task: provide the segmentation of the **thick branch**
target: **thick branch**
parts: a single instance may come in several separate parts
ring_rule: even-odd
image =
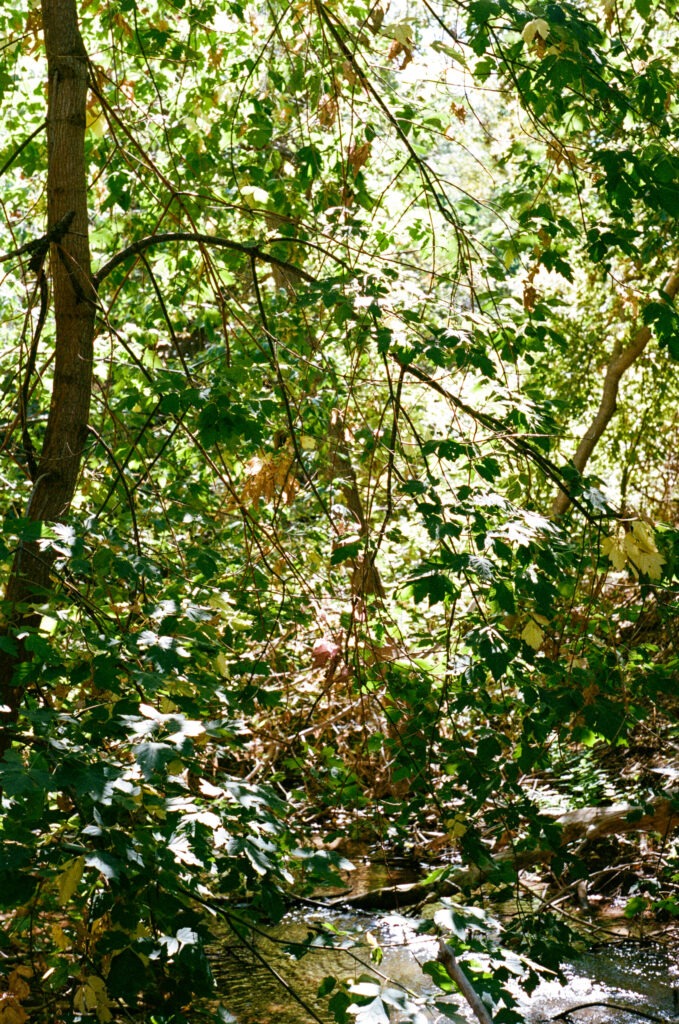
[[[616,343],[607,368],[599,408],[591,425],[582,438],[574,455],[572,461],[578,472],[582,474],[593,451],[617,409],[617,399],[621,377],[642,354],[651,338],[651,328],[645,325],[636,332],[627,347],[623,349]],[[673,299],[679,290],[679,261],[663,286],[663,292],[669,299]],[[560,489],[553,502],[552,509],[553,516],[562,515],[570,506],[572,499],[565,490]]]
[[[93,279],[97,287],[118,266],[134,255],[139,255],[149,248],[158,245],[179,241],[194,242],[238,252],[250,259],[254,257],[263,262],[291,271],[308,283],[316,284],[316,279],[305,271],[296,266],[262,251],[258,246],[242,244],[220,236],[191,232],[170,232],[147,236],[133,243],[119,252],[103,265]]]

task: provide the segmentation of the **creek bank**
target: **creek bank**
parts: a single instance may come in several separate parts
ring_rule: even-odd
[[[517,871],[548,864],[558,852],[564,850],[573,843],[578,843],[581,857],[586,845],[607,836],[637,832],[656,833],[668,837],[679,825],[678,792],[656,798],[644,807],[621,803],[605,807],[582,808],[557,815],[548,815],[561,830],[559,845],[524,851],[517,851],[510,848],[500,851],[483,866],[461,867],[451,866],[438,873],[432,872],[426,880],[379,886],[373,889],[334,897],[326,902],[328,906],[341,906],[367,910],[397,910],[417,905],[433,898],[455,895],[462,891],[472,890],[485,882],[500,867],[509,864]]]

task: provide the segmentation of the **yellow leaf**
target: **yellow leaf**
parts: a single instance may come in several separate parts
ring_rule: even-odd
[[[537,34],[542,40],[546,40],[549,34],[549,25],[544,19],[538,18],[530,21],[525,25],[522,31],[522,37],[525,42],[529,44],[533,41]]]
[[[544,640],[544,632],[538,624],[531,619],[526,625],[522,631],[521,638],[530,646],[536,651],[541,647]]]
[[[445,823],[448,836],[453,840],[458,839],[465,835],[468,829],[468,820],[463,814],[456,814],[453,818],[447,819]]]
[[[59,902],[61,906],[65,906],[69,901],[75,892],[79,884],[82,877],[84,866],[84,857],[79,857],[70,862],[64,870],[58,877],[57,882]]]
[[[384,35],[395,40],[405,48],[413,48],[414,32],[411,25],[406,22],[399,24],[386,27],[382,30]]]
[[[665,562],[665,558],[658,553],[653,554],[643,554],[638,564],[641,571],[647,575],[650,579],[660,579],[662,572],[662,567]]]
[[[641,521],[635,521],[632,527],[632,531],[639,548],[644,551],[651,553],[657,553],[657,547],[655,542],[654,531],[649,525]]]
[[[618,539],[614,537],[607,537],[602,540],[601,549],[602,553],[609,558],[615,569],[619,571],[623,570],[627,562],[627,555]]]
[[[74,997],[74,1007],[78,1013],[89,1013],[95,1011],[100,1024],[106,1024],[113,1019],[109,1009],[109,1002],[105,984],[102,978],[92,975],[76,990]]]
[[[106,119],[102,113],[93,109],[86,110],[86,128],[96,137],[101,138],[105,135],[107,127],[107,123]]]
[[[70,940],[60,925],[56,923],[51,925],[51,930],[52,940],[57,948],[61,950],[65,950],[69,948],[71,944]]]
[[[633,524],[632,529],[624,538],[623,544],[633,568],[655,579],[660,578],[665,559],[657,550],[652,528],[643,522],[638,521]]]

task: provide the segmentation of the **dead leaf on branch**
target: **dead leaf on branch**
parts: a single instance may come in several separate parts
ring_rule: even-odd
[[[9,993],[0,993],[0,1024],[27,1024],[29,1017],[15,996]]]
[[[336,97],[330,94],[325,94],[319,101],[317,109],[318,120],[323,127],[329,127],[333,125],[337,118],[339,109]]]
[[[537,298],[537,291],[533,285],[525,282],[523,290],[523,307],[526,311],[531,313],[534,311]]]
[[[244,504],[257,508],[261,499],[268,503],[280,496],[287,504],[291,504],[299,488],[299,484],[292,472],[295,457],[293,452],[286,448],[277,452],[253,457],[245,466],[246,481],[241,492],[241,499]]]
[[[382,26],[386,12],[385,8],[381,4],[377,3],[370,13],[367,21],[368,27],[372,34],[375,35],[379,32]]]
[[[358,85],[365,88],[365,80],[363,76],[359,75],[352,64],[349,60],[345,60],[342,65],[342,71],[346,80],[352,88]]]
[[[391,45],[387,55],[389,60],[396,60],[403,54],[403,59],[400,65],[400,70],[404,70],[413,59],[413,50],[408,46],[403,44],[397,40],[394,40]]]
[[[341,650],[340,646],[333,641],[326,638],[315,640],[312,650],[312,668],[324,667],[330,661],[335,658],[340,654]]]
[[[351,145],[348,152],[348,161],[352,169],[354,176],[358,174],[361,169],[366,163],[369,157],[371,150],[371,142],[368,141],[361,145]]]

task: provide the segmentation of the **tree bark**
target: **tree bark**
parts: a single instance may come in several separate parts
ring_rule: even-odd
[[[52,392],[46,432],[24,518],[44,523],[62,520],[70,508],[77,482],[87,430],[91,391],[92,356],[97,294],[92,280],[88,233],[87,182],[84,144],[85,140],[88,62],[78,25],[76,0],[42,0],[42,17],[48,73],[48,103],[47,126],[48,157],[47,182],[48,232],[64,220],[69,226],[64,236],[50,245],[50,262],[56,338]],[[26,683],[15,680],[16,667],[30,658],[25,633],[39,626],[40,616],[34,604],[43,603],[51,588],[52,551],[29,539],[19,544],[5,591],[3,635],[11,640],[0,649],[0,700],[3,728],[0,737],[0,757],[11,743],[11,726],[16,722]],[[42,266],[35,265],[36,273],[42,273]]]
[[[607,367],[599,408],[591,425],[582,438],[574,455],[572,461],[578,472],[582,474],[597,444],[617,409],[617,399],[621,377],[641,355],[650,341],[652,332],[650,326],[644,326],[637,330],[629,344],[623,349],[621,343],[616,342]],[[554,498],[552,506],[552,516],[557,517],[564,514],[571,504],[571,497],[561,489]],[[663,285],[663,292],[673,300],[679,290],[679,261]]]

